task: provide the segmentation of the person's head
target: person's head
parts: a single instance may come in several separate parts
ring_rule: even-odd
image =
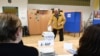
[[[59,14],[59,12],[58,8],[54,8],[54,14]]]
[[[79,43],[78,55],[81,56],[98,56],[99,55],[100,56],[100,24],[95,24],[97,25],[92,25],[86,28],[86,30],[85,30],[83,35],[80,40]]]
[[[22,28],[21,30],[22,25],[20,20],[19,19],[16,15],[10,14],[1,13],[0,16],[0,43],[8,43],[6,42],[11,43],[17,43],[21,41],[22,35]]]

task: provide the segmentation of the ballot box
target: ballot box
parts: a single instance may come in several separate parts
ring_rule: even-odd
[[[46,31],[48,32],[43,32],[42,34],[43,40],[38,41],[38,45],[40,53],[40,56],[55,56],[54,45],[54,33],[50,31]]]
[[[53,41],[54,41],[54,37],[55,37],[53,32],[46,31],[48,32],[43,32],[42,35],[44,39],[44,40]]]
[[[54,33],[52,32],[43,32],[42,34],[43,40],[38,41],[38,46],[50,46],[54,45]]]

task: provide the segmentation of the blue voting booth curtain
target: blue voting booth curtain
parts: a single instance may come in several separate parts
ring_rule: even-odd
[[[63,15],[65,15],[66,22],[64,26],[64,31],[66,32],[70,32],[75,33],[80,32],[81,20],[81,12],[67,12]]]
[[[93,24],[100,24],[100,19],[95,19],[94,17],[93,22]]]

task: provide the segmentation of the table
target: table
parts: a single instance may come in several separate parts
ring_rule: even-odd
[[[67,55],[69,56],[72,55],[68,52],[66,52],[68,51],[63,48],[65,46],[62,44],[67,43],[73,43],[74,50],[75,49],[79,48],[78,47],[78,40],[69,40],[71,41],[68,41],[64,42],[66,41],[62,42],[54,42],[54,46],[50,46],[48,47],[53,47],[56,54],[60,56],[61,54],[61,56],[64,55],[62,56]],[[38,44],[36,43],[34,44],[26,44],[24,45],[31,46],[35,47],[39,50]],[[45,48],[44,46],[43,48]]]

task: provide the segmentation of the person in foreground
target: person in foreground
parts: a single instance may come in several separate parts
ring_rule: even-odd
[[[94,24],[96,25],[92,25],[88,27],[87,28],[84,33],[79,42],[79,47],[77,51],[77,54],[73,55],[76,56],[100,56],[100,24]]]
[[[18,17],[12,14],[10,14],[0,13],[0,56],[38,56],[38,50],[36,48],[32,47],[25,46],[22,44],[18,44],[21,42],[22,38],[22,26],[21,22]]]

